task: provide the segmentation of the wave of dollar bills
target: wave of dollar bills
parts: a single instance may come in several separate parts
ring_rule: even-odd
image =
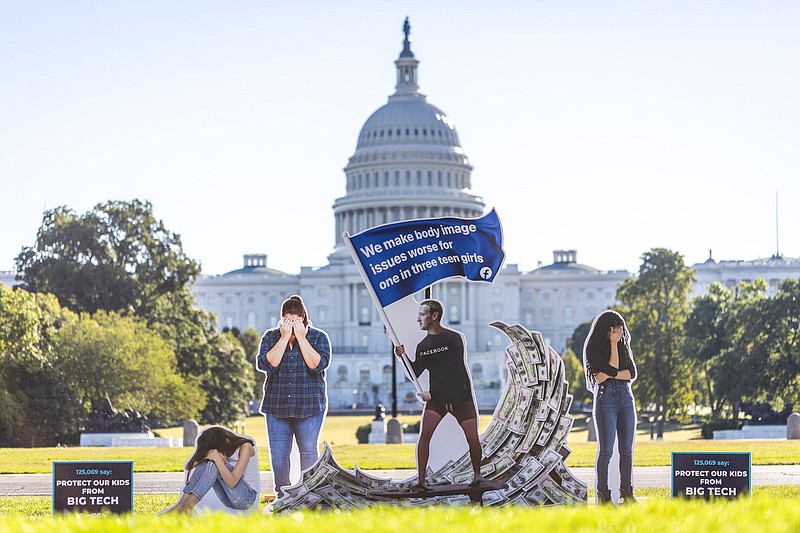
[[[498,321],[489,325],[504,332],[511,341],[505,351],[509,378],[489,425],[481,436],[483,453],[481,471],[484,477],[506,483],[509,488],[485,492],[483,506],[585,504],[587,500],[587,485],[571,473],[565,462],[571,451],[566,441],[574,420],[569,411],[572,401],[562,359],[554,349],[545,343],[540,333],[528,330],[519,324],[509,325]],[[416,476],[405,480],[395,480],[371,476],[356,467],[352,470],[345,469],[336,462],[332,448],[326,443],[314,467],[304,471],[298,484],[284,488],[284,496],[272,503],[271,512],[278,513],[303,509],[342,509],[361,508],[378,503],[397,506],[414,506],[448,504],[471,504],[468,495],[399,499],[376,496],[376,492],[406,491],[417,482]],[[437,471],[428,473],[427,482],[432,485],[469,482],[472,478],[472,468],[469,456],[466,452],[462,457],[447,463]]]

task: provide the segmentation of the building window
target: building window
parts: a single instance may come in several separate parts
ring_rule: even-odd
[[[225,327],[227,327],[231,331],[234,327],[234,316],[231,314],[227,314],[225,317]]]
[[[552,326],[551,325],[551,318],[552,314],[551,310],[547,309],[543,309],[541,315],[542,313],[542,325],[548,327]]]
[[[369,334],[365,333],[361,335],[361,339],[360,340],[362,349],[363,348],[368,348],[369,344]]]
[[[213,295],[209,295],[206,297],[206,301],[208,305],[212,305],[215,304],[215,298]]]
[[[494,346],[498,348],[499,349],[502,345],[503,347],[503,339],[501,335],[500,334],[496,334],[494,338]]]
[[[253,304],[255,301],[256,300],[252,297],[248,297],[247,299],[247,303],[249,304]]]
[[[492,313],[494,321],[495,320],[501,320],[503,317],[503,306],[499,304],[495,304],[492,308]]]
[[[568,307],[563,310],[564,325],[570,325],[574,323],[575,319],[574,313],[574,309],[570,307]]]
[[[595,296],[593,292],[588,292],[586,293],[587,297],[587,300],[594,300],[594,296]]]
[[[451,324],[460,324],[460,311],[458,305],[451,305],[449,311],[449,318],[448,322]]]
[[[527,309],[523,312],[523,320],[526,326],[532,327],[534,322],[534,314],[533,310]]]
[[[327,323],[327,307],[323,306],[321,306],[317,308],[316,319],[320,324],[324,324]]]
[[[384,385],[391,385],[392,379],[392,369],[390,365],[384,365],[382,369],[382,381]]]
[[[472,376],[473,380],[479,380],[483,379],[483,371],[482,367],[479,363],[475,363],[472,367]]]
[[[277,314],[272,313],[269,316],[267,327],[271,328],[272,327],[276,327],[279,321],[279,318]]]
[[[360,370],[359,377],[359,381],[364,383],[368,383],[371,381],[370,370],[367,366],[362,366]]]
[[[340,382],[346,382],[348,379],[348,370],[346,366],[344,365],[340,365],[337,370],[338,380]]]
[[[371,325],[371,314],[370,307],[366,306],[362,306],[361,309],[360,317],[359,321],[359,325]]]
[[[250,329],[256,329],[256,320],[257,316],[255,311],[248,311],[246,317],[246,327]]]
[[[549,292],[546,292],[542,294],[542,296],[543,300],[548,301],[551,299],[551,296]]]

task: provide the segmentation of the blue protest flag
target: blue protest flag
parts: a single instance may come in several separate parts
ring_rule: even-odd
[[[442,279],[459,276],[475,281],[491,283],[503,264],[505,255],[502,246],[502,228],[495,209],[478,219],[447,217],[406,221],[381,225],[352,236],[344,235],[352,256],[360,267],[362,275],[371,286],[381,305],[385,307]]]

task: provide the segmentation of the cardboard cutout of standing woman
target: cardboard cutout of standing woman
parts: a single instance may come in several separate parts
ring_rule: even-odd
[[[439,424],[449,414],[456,420],[466,438],[474,475],[471,485],[478,485],[483,479],[480,474],[482,452],[478,429],[478,416],[472,382],[466,363],[466,341],[462,333],[442,326],[443,306],[438,300],[428,299],[419,304],[417,318],[418,328],[427,334],[416,346],[413,359],[410,363],[415,376],[419,378],[424,372],[428,372],[428,387],[417,395],[424,403],[417,452],[418,483],[414,490],[423,492],[431,490],[425,483],[430,453],[431,440]],[[402,358],[406,351],[403,345],[395,346],[395,354]]]
[[[637,416],[630,384],[636,377],[636,368],[630,343],[631,337],[623,317],[613,310],[606,310],[596,317],[585,342],[583,356],[587,389],[594,395],[593,408],[593,421],[597,435],[598,449],[596,460],[596,499],[599,504],[608,504],[619,500],[622,504],[638,503],[633,494],[632,479],[633,450],[636,430]],[[609,488],[610,478],[616,478],[614,474],[609,475],[609,467],[616,445],[619,455],[619,493],[612,494]]]
[[[305,471],[318,460],[319,436],[327,411],[327,390],[325,371],[330,364],[331,346],[327,333],[312,326],[306,306],[300,296],[294,294],[283,302],[281,308],[281,319],[277,327],[267,330],[262,337],[256,361],[257,368],[266,375],[263,389],[264,394],[260,410],[265,416],[270,452],[271,465],[274,477],[277,498],[283,497],[283,487],[291,484],[291,454],[294,442],[299,450],[300,468]]]

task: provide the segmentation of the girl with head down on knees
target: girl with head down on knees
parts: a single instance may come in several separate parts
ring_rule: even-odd
[[[186,479],[181,496],[177,503],[158,514],[178,512],[189,513],[212,488],[222,504],[233,509],[242,510],[250,508],[258,498],[260,485],[257,453],[254,441],[250,438],[239,435],[219,426],[213,426],[204,430],[197,438],[195,452],[185,465]]]

